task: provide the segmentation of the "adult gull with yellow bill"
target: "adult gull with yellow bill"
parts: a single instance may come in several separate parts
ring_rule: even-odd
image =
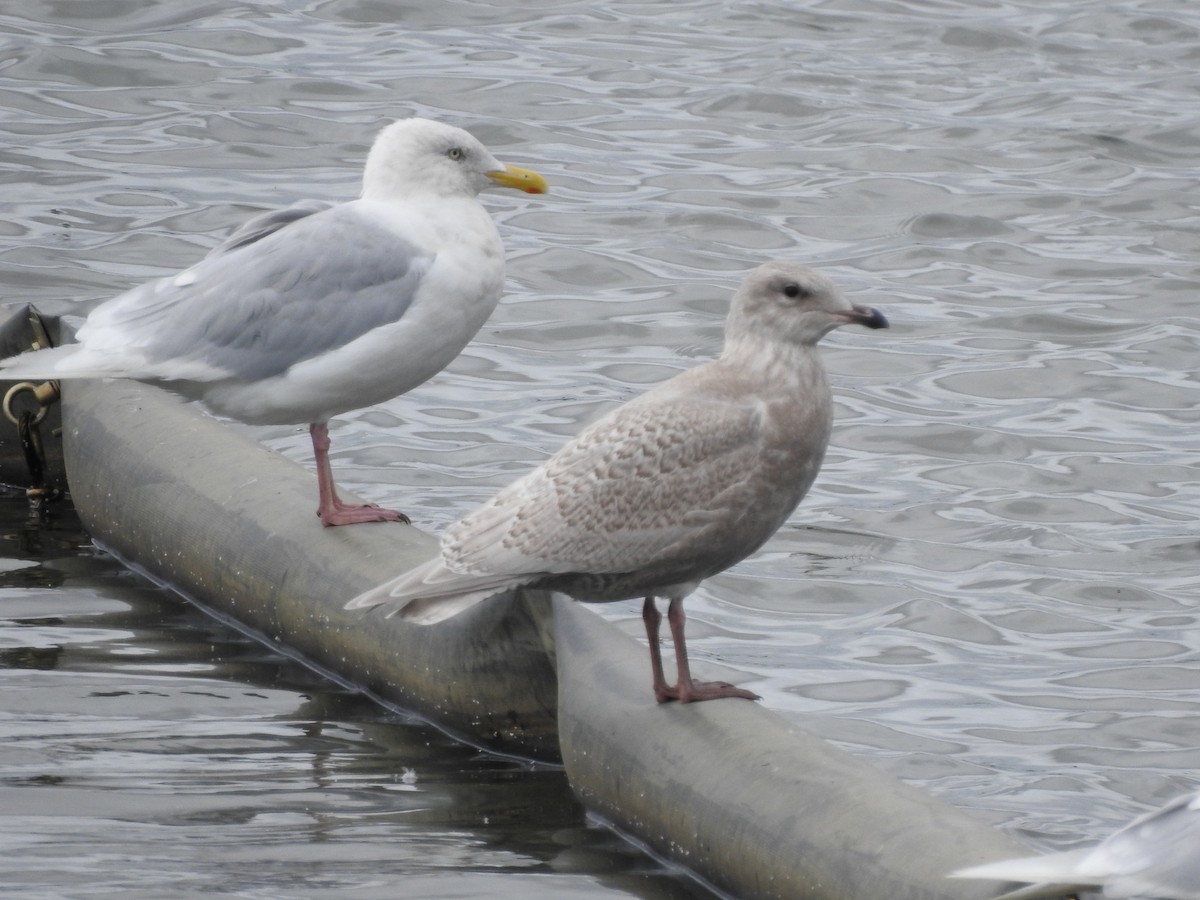
[[[201,261],[181,273],[141,285],[97,307],[78,331],[78,343],[27,354],[0,363],[5,378],[39,380],[116,376],[152,382],[206,404],[212,411],[251,424],[309,424],[321,493],[317,515],[325,526],[408,519],[401,513],[371,505],[350,505],[337,497],[329,461],[328,421],[332,416],[388,400],[428,380],[453,360],[494,310],[504,285],[504,250],[495,225],[476,195],[493,184],[541,194],[547,185],[539,174],[500,163],[480,142],[461,128],[413,117],[393,123],[379,133],[366,159],[360,198],[337,205],[307,201],[251,219]]]

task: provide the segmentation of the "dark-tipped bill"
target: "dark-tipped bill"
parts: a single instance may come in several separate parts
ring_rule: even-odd
[[[888,328],[889,324],[884,315],[876,309],[868,307],[854,306],[850,312],[842,314],[846,322],[852,324],[858,324],[873,329]]]

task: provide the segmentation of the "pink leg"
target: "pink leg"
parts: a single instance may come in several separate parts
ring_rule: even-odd
[[[326,423],[314,423],[309,427],[313,444],[319,487],[319,506],[317,513],[322,525],[326,527],[351,524],[391,521],[410,522],[409,518],[400,512],[382,508],[374,504],[348,504],[341,501],[337,494],[328,454],[330,443]]]
[[[643,619],[649,643],[653,680],[653,689],[657,701],[661,703],[675,698],[674,689],[666,684],[662,662],[660,643],[660,630],[661,616],[656,607],[654,596],[645,597],[643,609]]]
[[[668,619],[675,648],[678,671],[678,682],[673,691],[675,698],[681,703],[695,702],[726,697],[733,697],[754,700],[760,699],[756,694],[723,682],[694,682],[691,677],[684,634],[685,618],[681,599],[673,598],[669,602]]]

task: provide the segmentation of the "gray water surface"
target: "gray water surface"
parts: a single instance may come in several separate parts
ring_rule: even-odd
[[[765,552],[705,584],[689,602],[692,655],[751,673],[766,706],[1047,851],[1095,839],[1200,780],[1198,353],[1200,10],[1191,0],[876,0],[812,2],[409,2],[156,3],[91,0],[3,6],[0,69],[0,276],[5,304],[76,313],[141,280],[189,265],[249,214],[303,197],[353,197],[365,151],[381,122],[416,113],[468,126],[504,160],[540,170],[553,184],[547,197],[488,194],[510,255],[508,297],[475,342],[444,374],[403,398],[334,421],[335,463],[341,482],[437,531],[546,456],[604,410],[718,351],[726,300],[747,268],[777,256],[814,264],[894,322],[890,332],[840,331],[825,342],[838,403],[834,440],[817,486]],[[0,603],[0,884],[37,886],[45,896],[156,895],[161,886],[250,897],[686,895],[698,890],[588,824],[556,771],[481,756],[363,703],[204,617],[100,555],[69,522],[27,528],[18,503],[4,520],[10,553]],[[261,429],[257,435],[295,460],[311,462],[303,429]],[[637,603],[597,609],[637,633]]]

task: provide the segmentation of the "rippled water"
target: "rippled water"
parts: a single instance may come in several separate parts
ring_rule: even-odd
[[[771,257],[810,261],[894,322],[890,332],[839,332],[826,341],[839,406],[833,443],[818,485],[764,554],[707,583],[690,602],[695,653],[753,673],[765,703],[896,774],[1048,849],[1099,835],[1197,782],[1200,751],[1197,317],[1200,10],[1189,0],[715,2],[386,3],[363,0],[268,4],[31,1],[3,15],[0,265],[6,303],[77,312],[139,280],[189,264],[249,213],[303,196],[352,197],[365,150],[380,121],[415,112],[467,125],[507,161],[539,169],[554,185],[547,198],[488,195],[510,252],[508,299],[451,370],[408,396],[335,422],[340,479],[371,498],[401,505],[435,531],[554,450],[581,422],[718,350],[725,302],[744,270]],[[417,883],[423,896],[485,896],[502,891],[651,895],[688,889],[586,825],[557,774],[484,758],[381,714],[119,572],[67,525],[4,531],[57,549],[42,557],[14,548],[1,600],[0,791],[0,875],[70,893],[140,889],[127,873],[252,896],[320,896],[353,885],[370,895]],[[307,461],[303,432],[263,430],[272,446]],[[598,610],[636,630],[634,604]]]

